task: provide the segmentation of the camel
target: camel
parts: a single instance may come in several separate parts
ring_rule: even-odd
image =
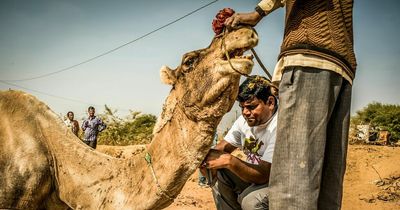
[[[19,91],[0,91],[0,209],[149,209],[161,209],[170,205],[177,196],[190,176],[197,168],[205,157],[212,143],[212,137],[223,115],[231,109],[237,96],[240,74],[249,74],[253,66],[252,56],[243,55],[244,51],[257,46],[258,36],[251,27],[244,27],[213,38],[209,47],[187,53],[183,56],[181,64],[175,70],[163,65],[160,71],[162,81],[173,86],[167,97],[153,132],[154,136],[150,144],[143,147],[139,154],[125,159],[112,157],[94,150],[84,144],[67,128],[59,117],[47,106],[29,94]],[[231,58],[232,69],[226,58],[225,49]]]

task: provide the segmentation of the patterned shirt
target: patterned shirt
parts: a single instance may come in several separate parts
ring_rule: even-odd
[[[240,148],[244,152],[247,157],[246,162],[258,165],[261,160],[272,163],[272,160],[275,143],[276,136],[277,118],[277,112],[266,123],[256,126],[250,127],[242,115],[236,120],[234,124],[231,128],[226,135],[224,139],[229,143],[234,146]]]
[[[82,124],[82,129],[84,132],[84,141],[96,141],[98,133],[102,131],[106,128],[106,124],[99,118],[95,116],[92,118],[89,117],[89,118],[85,120]]]
[[[346,80],[351,84],[353,83],[353,79],[351,77],[348,72],[345,71],[342,67],[335,63],[331,61],[321,57],[315,55],[303,54],[294,54],[292,55],[287,55],[280,58],[275,67],[274,73],[272,81],[275,85],[278,85],[281,79],[285,67],[294,66],[311,67],[335,72],[341,75]],[[282,7],[286,4],[286,0],[261,0],[258,5],[263,11],[267,14],[280,7]]]

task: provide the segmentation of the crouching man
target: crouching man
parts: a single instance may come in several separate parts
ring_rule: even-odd
[[[263,77],[259,76],[253,76],[246,79],[240,86],[237,100],[240,104],[242,115],[235,122],[225,137],[210,151],[201,167],[203,174],[206,167],[214,176],[216,183],[213,188],[213,194],[217,208],[221,210],[236,209],[252,210],[257,209],[268,209],[268,184],[276,135],[277,119],[277,99],[271,92],[270,81]],[[237,148],[240,148],[246,156],[246,162],[230,154]]]

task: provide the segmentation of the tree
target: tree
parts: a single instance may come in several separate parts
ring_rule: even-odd
[[[388,130],[391,134],[391,139],[396,141],[400,139],[400,105],[384,104],[378,102],[374,102],[369,104],[363,109],[356,112],[356,115],[351,118],[351,125],[353,126],[363,124],[368,124],[373,127],[379,130]]]
[[[149,114],[142,114],[141,112],[133,111],[130,112],[130,115],[123,119],[117,116],[116,115],[117,110],[111,110],[106,104],[104,114],[100,114],[100,116],[107,125],[107,129],[99,134],[99,144],[116,145],[120,145],[145,144],[150,143],[153,135],[152,134],[153,129],[156,122],[156,116]]]

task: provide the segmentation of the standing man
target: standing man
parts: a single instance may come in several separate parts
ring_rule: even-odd
[[[271,93],[270,83],[266,78],[258,76],[251,76],[242,83],[239,88],[239,94],[237,99],[242,110],[242,115],[235,122],[225,137],[208,154],[202,167],[212,171],[214,175],[216,169],[216,184],[213,188],[213,193],[217,208],[220,210],[236,210],[243,209],[247,210],[262,209],[266,209],[268,206],[267,200],[268,184],[276,135],[277,117],[277,100]],[[246,162],[230,154],[237,148],[241,148],[247,157]]]
[[[71,130],[78,138],[79,125],[78,121],[74,120],[74,113],[71,111],[70,110],[67,114],[67,118],[64,122],[67,126],[67,127],[71,129]]]
[[[95,113],[95,108],[91,106],[88,108],[88,112],[89,118],[84,121],[82,125],[82,129],[84,132],[84,137],[83,141],[88,145],[94,149],[96,149],[97,143],[97,137],[98,133],[102,131],[106,128],[106,124],[102,122],[102,120],[94,115]]]
[[[299,209],[303,210],[326,209],[341,209],[343,177],[345,172],[352,84],[356,69],[356,60],[353,48],[353,35],[352,16],[353,0],[262,0],[253,12],[235,14],[224,22],[227,27],[235,27],[241,24],[256,25],[261,19],[279,7],[286,6],[286,14],[284,35],[278,62],[275,68],[273,82],[280,82],[279,91],[280,103],[276,145],[271,172],[269,202],[271,209]]]

